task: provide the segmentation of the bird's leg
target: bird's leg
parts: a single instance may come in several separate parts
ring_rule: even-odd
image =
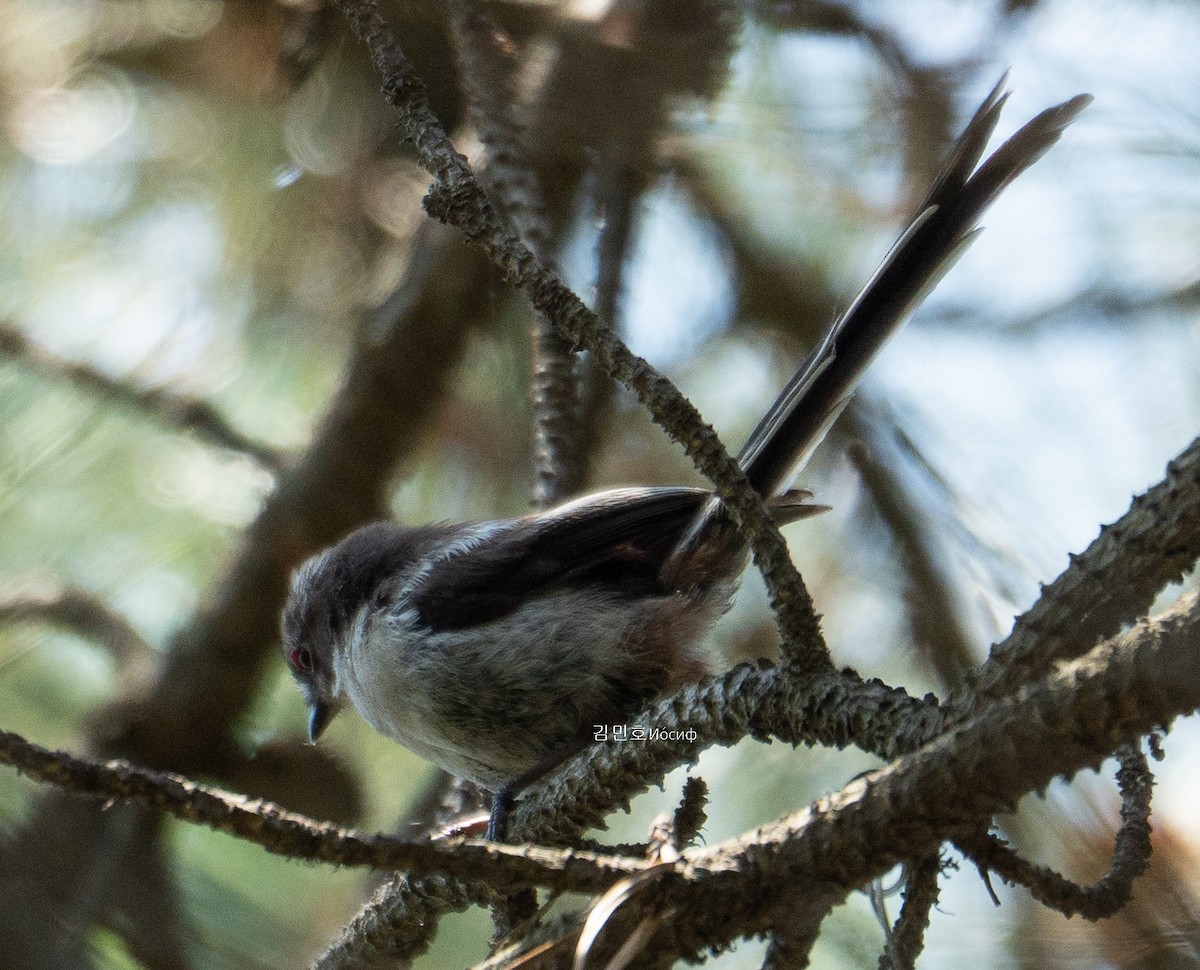
[[[493,793],[486,835],[488,841],[499,842],[503,841],[506,833],[508,817],[514,803],[514,797],[512,787],[507,785]]]

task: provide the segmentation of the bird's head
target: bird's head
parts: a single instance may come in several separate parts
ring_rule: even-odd
[[[315,742],[339,710],[341,703],[335,666],[344,627],[337,601],[337,582],[332,570],[330,552],[326,551],[309,559],[295,574],[288,602],[283,613],[282,634],[284,660],[304,695],[308,709],[308,731],[310,740]]]

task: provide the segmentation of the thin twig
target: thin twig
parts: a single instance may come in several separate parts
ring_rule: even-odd
[[[51,381],[63,381],[129,408],[173,429],[189,431],[211,444],[245,454],[269,471],[279,472],[288,461],[285,454],[238,431],[219,414],[210,402],[203,399],[173,392],[161,387],[142,387],[130,379],[113,377],[87,364],[70,360],[38,345],[12,324],[0,322],[0,354],[10,358]]]
[[[483,879],[500,889],[540,885],[571,890],[598,891],[643,868],[636,860],[574,851],[509,846],[452,839],[438,842],[416,841],[384,835],[363,835],[306,818],[259,799],[249,799],[201,784],[177,774],[153,771],[118,760],[97,762],[46,749],[10,732],[0,730],[0,762],[12,765],[27,776],[77,794],[131,802],[250,841],[275,854],[347,865],[389,869],[407,869]]]
[[[389,965],[411,960],[427,951],[444,915],[465,910],[471,906],[486,904],[493,895],[478,884],[438,875],[416,876],[401,873],[380,886],[370,901],[344,928],[341,934],[312,965],[311,970],[343,970],[355,967],[377,967],[382,961],[390,961]]]
[[[899,916],[890,934],[887,948],[879,962],[879,970],[912,970],[916,959],[924,948],[924,934],[930,922],[930,912],[937,902],[939,894],[938,881],[941,870],[941,856],[936,852],[926,856],[907,868],[902,908]]]
[[[483,173],[491,198],[538,260],[551,267],[552,229],[538,175],[526,147],[526,133],[517,116],[515,78],[519,65],[514,46],[496,22],[482,12],[476,0],[455,0],[451,5],[451,22],[460,65],[467,84],[475,127],[488,151],[488,164]],[[580,410],[577,363],[570,344],[558,333],[546,315],[535,311],[531,327],[532,359],[531,385],[534,410],[534,468],[533,503],[536,508],[549,508],[578,490],[582,482],[583,458],[578,446]]]
[[[368,901],[342,929],[337,937],[312,965],[312,970],[340,970],[352,967],[375,967],[383,960],[402,961],[411,960],[427,951],[437,933],[442,915],[467,909],[473,905],[487,905],[497,894],[485,884],[434,874],[426,875],[399,874],[383,882]],[[453,801],[464,802],[462,785],[469,785],[439,769],[431,777],[408,811],[400,830],[416,825],[425,830],[433,829]]]
[[[43,622],[69,630],[106,648],[121,667],[128,667],[156,656],[157,651],[126,618],[93,593],[79,588],[44,582],[17,582],[0,592],[0,624],[35,621]]]
[[[1029,862],[998,838],[989,834],[957,841],[959,849],[983,870],[995,872],[1007,882],[1022,885],[1041,903],[1069,917],[1078,914],[1091,921],[1107,918],[1125,906],[1131,898],[1133,882],[1147,870],[1151,854],[1150,815],[1153,776],[1144,753],[1137,746],[1129,746],[1119,753],[1120,763],[1117,778],[1122,797],[1121,824],[1115,837],[1112,863],[1108,872],[1094,884],[1084,887],[1048,868]]]

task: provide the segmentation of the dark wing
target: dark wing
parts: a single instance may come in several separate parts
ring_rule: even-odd
[[[434,561],[407,597],[425,626],[438,630],[462,629],[506,616],[530,597],[554,590],[567,590],[589,586],[632,597],[659,595],[666,591],[660,577],[661,566],[712,493],[702,489],[649,487],[611,490],[587,496],[551,510],[502,523],[482,524],[474,535],[466,532],[444,557]]]

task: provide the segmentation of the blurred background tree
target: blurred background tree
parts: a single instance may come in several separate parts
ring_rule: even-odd
[[[516,514],[561,489],[699,480],[639,409],[583,365],[584,418],[563,413],[553,337],[538,336],[541,438],[530,435],[530,311],[457,236],[419,211],[428,180],[398,137],[365,56],[336,14],[317,0],[8,0],[0,4],[0,356],[0,725],[44,743],[193,774],[318,816],[383,830],[407,824],[434,770],[349,717],[339,719],[321,750],[302,745],[303,708],[277,657],[277,619],[290,568],[358,523],[388,512],[411,522]],[[639,353],[666,370],[735,446],[800,358],[870,271],[925,188],[945,146],[1005,67],[1016,89],[1005,128],[1083,89],[1098,100],[1055,153],[1005,194],[976,244],[876,367],[867,388],[802,479],[834,512],[788,531],[839,662],[917,693],[954,687],[1048,580],[1193,437],[1200,417],[1195,312],[1199,252],[1196,91],[1200,10],[1177,2],[878,3],[486,0],[481,48],[438,0],[391,3],[387,14],[461,148],[507,145],[537,172],[542,207],[515,208],[516,221]],[[361,874],[284,862],[227,838],[118,806],[104,810],[52,794],[0,772],[0,951],[14,968],[295,966],[320,950],[372,889]],[[1189,966],[1200,962],[1197,901],[1194,724],[1176,729],[1158,793],[1158,855],[1132,909],[1100,926],[1069,924],[1001,887],[1001,910],[970,872],[948,880],[923,965]],[[707,752],[697,769],[715,793],[705,837],[712,843],[804,803],[875,763],[865,755],[746,744]],[[1108,785],[1082,781],[1024,809],[1009,833],[1038,856],[1086,872],[1104,858],[1117,807]],[[755,576],[713,643],[718,667],[774,653],[774,627]],[[883,940],[865,899],[836,913],[813,957],[822,966],[874,966]],[[425,965],[460,965],[484,956],[485,914],[450,918]],[[614,838],[641,838],[653,813],[678,802],[682,770],[614,825]],[[498,152],[487,170],[496,192],[520,199],[520,168]],[[720,962],[756,966],[762,948],[745,944]]]

